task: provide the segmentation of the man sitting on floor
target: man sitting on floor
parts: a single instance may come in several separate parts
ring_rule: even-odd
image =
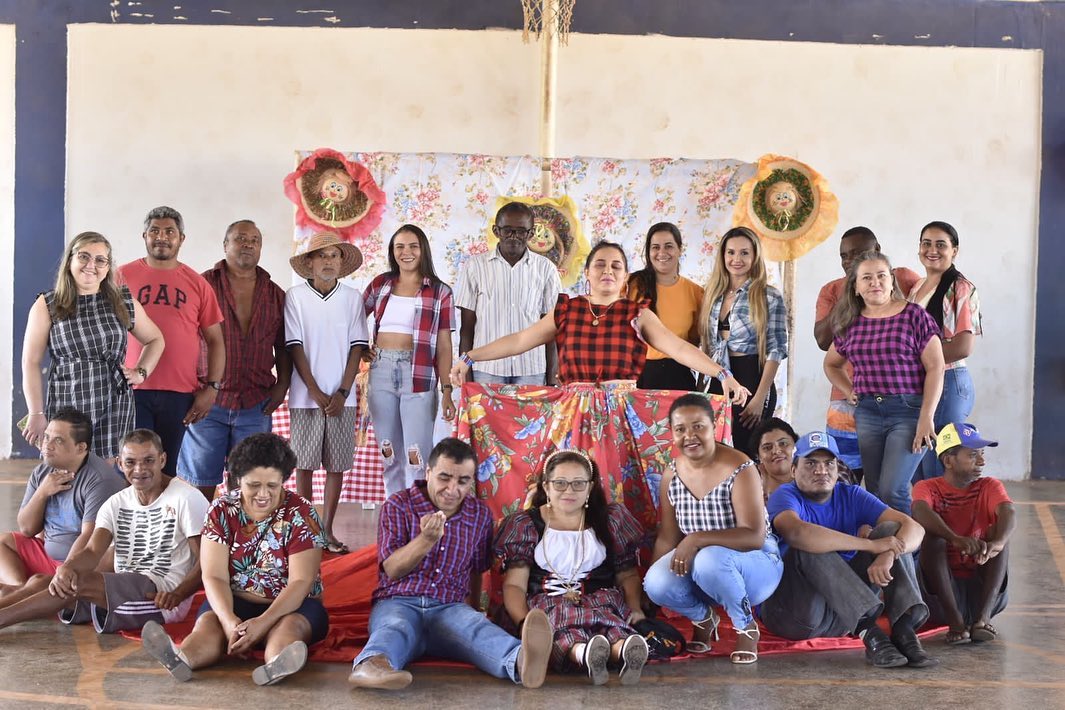
[[[476,480],[476,454],[466,442],[447,437],[434,446],[428,460],[426,480],[391,496],[381,508],[378,533],[379,585],[374,593],[367,645],[355,659],[348,683],[357,688],[402,689],[412,683],[412,675],[403,668],[424,654],[468,662],[497,678],[508,678],[529,688],[539,687],[544,681],[554,633],[543,610],[532,610],[522,625],[521,642],[488,620],[483,613],[469,604],[479,601],[480,577],[490,566],[494,522],[486,504],[471,494]]]
[[[41,446],[44,461],[32,471],[17,516],[18,531],[0,534],[0,608],[8,606],[46,588],[48,579],[65,559],[81,550],[92,537],[98,510],[105,501],[126,486],[126,481],[114,471],[113,467],[91,451],[92,423],[88,416],[76,409],[65,408],[57,411],[45,429]]]
[[[150,430],[140,429],[128,433],[121,442],[120,464],[130,486],[108,499],[99,509],[94,532],[85,547],[58,566],[46,589],[0,611],[0,628],[60,612],[65,623],[83,623],[91,620],[99,633],[129,629],[138,629],[151,619],[163,623],[185,618],[195,591],[200,588],[199,539],[208,504],[202,493],[181,480],[163,475],[166,456],[159,436]],[[94,570],[114,540],[114,573],[101,573]]]
[[[1015,516],[1012,502],[999,479],[981,477],[984,462],[983,447],[995,447],[999,443],[982,438],[974,425],[963,423],[950,423],[937,436],[936,451],[944,467],[944,477],[921,480],[913,489],[913,517],[925,528],[926,534],[920,557],[920,564],[931,621],[948,624],[947,643],[954,645],[995,639],[998,633],[989,620],[1006,607],[1008,541],[1015,527]]]
[[[817,431],[805,435],[795,444],[794,481],[781,486],[771,495],[767,506],[773,528],[782,539],[780,546],[784,562],[784,575],[774,594],[761,605],[761,620],[773,633],[792,640],[857,634],[866,645],[866,659],[875,667],[927,667],[939,663],[925,652],[915,632],[926,619],[929,611],[920,595],[911,552],[920,545],[924,532],[912,518],[892,509],[859,486],[839,482],[838,449],[833,437]],[[876,624],[883,611],[891,623],[891,639]]]

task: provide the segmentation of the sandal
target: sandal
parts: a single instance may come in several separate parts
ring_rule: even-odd
[[[973,642],[987,642],[997,640],[997,629],[987,622],[973,624],[969,630],[969,636]]]
[[[700,621],[692,621],[693,629],[692,639],[687,645],[687,650],[692,653],[699,654],[709,653],[711,650],[710,640],[719,641],[719,636],[718,627],[720,619],[711,607],[709,608],[707,617]]]
[[[730,659],[733,664],[741,665],[752,664],[758,660],[757,644],[760,638],[760,631],[756,622],[752,622],[747,628],[736,628],[737,638],[737,648],[730,655]],[[754,649],[741,649],[738,647],[740,642],[739,636],[743,636],[754,643]]]
[[[326,547],[323,549],[327,552],[334,554],[338,554],[342,555],[350,553],[350,550],[344,543],[334,538],[327,541]]]
[[[972,641],[969,631],[963,628],[961,629],[949,628],[946,634],[945,641],[948,645],[954,646],[968,644]]]

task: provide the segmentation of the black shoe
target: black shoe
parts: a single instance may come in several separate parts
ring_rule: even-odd
[[[912,629],[900,631],[893,631],[890,641],[908,660],[908,666],[916,668],[932,667],[939,664],[939,660],[926,652],[916,634]]]
[[[909,661],[893,644],[884,632],[878,626],[873,626],[864,635],[863,642],[866,647],[865,657],[868,662],[877,668],[894,668],[908,665]]]

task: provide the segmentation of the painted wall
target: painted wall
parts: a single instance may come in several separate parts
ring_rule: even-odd
[[[1014,479],[1028,474],[1031,423],[1035,244],[1038,194],[1041,55],[1032,51],[855,46],[635,36],[575,35],[560,55],[558,153],[620,157],[673,156],[754,160],[767,151],[792,155],[825,173],[840,199],[841,228],[863,222],[879,233],[885,252],[916,268],[917,229],[932,218],[953,222],[963,238],[959,267],[982,288],[986,333],[972,360],[979,398],[973,419],[1003,441],[992,458],[995,473]],[[189,238],[182,256],[196,268],[205,268],[219,258],[222,229],[235,218],[249,216],[261,223],[267,241],[263,265],[278,275],[286,274],[292,211],[279,186],[293,164],[293,149],[325,145],[350,150],[530,153],[538,148],[537,49],[510,32],[75,25],[70,28],[67,218],[69,234],[93,228],[111,236],[123,261],[141,255],[140,222],[146,209],[165,202],[183,210]],[[834,237],[798,263],[795,422],[800,430],[820,426],[828,394],[811,328],[817,288],[840,272]],[[1000,235],[1009,235],[1009,250],[999,250]]]
[[[15,25],[0,25],[0,305],[0,365],[0,393],[12,392],[12,356],[21,353],[21,347],[15,348],[12,342],[12,310],[10,306],[13,300],[14,211],[15,125],[15,62],[16,42]],[[8,457],[11,452],[11,407],[0,407],[0,458]],[[0,399],[7,399],[1,394]]]

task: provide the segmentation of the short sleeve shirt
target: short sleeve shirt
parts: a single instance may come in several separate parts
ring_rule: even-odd
[[[955,488],[944,478],[940,477],[920,481],[913,487],[913,501],[924,501],[948,526],[957,535],[985,540],[989,530],[997,520],[997,509],[1000,504],[1012,502],[1003,485],[997,478],[981,477],[964,489]],[[971,577],[978,566],[972,558],[962,557],[960,551],[948,545],[948,564],[956,577]]]
[[[780,487],[770,496],[767,506],[770,519],[774,524],[778,515],[788,511],[794,512],[800,520],[856,537],[862,525],[876,526],[878,520],[888,506],[859,486],[838,482],[829,500],[824,503],[817,503],[805,497],[793,481]],[[839,551],[839,555],[848,561],[855,555],[856,551]],[[779,534],[782,557],[789,547]]]
[[[970,332],[974,335],[982,335],[982,321],[978,294],[973,283],[960,275],[945,292],[943,300],[943,324],[942,335],[945,341],[950,341],[959,333]],[[925,279],[920,279],[909,292],[909,296],[912,301]],[[962,359],[945,365],[947,369],[966,366],[966,361]]]
[[[922,352],[930,340],[939,334],[938,326],[926,310],[915,304],[907,302],[902,311],[895,315],[882,318],[868,318],[859,314],[845,334],[836,336],[834,342],[837,352],[851,363],[854,369],[854,391],[858,394],[922,394],[924,385],[925,370],[921,360]]]
[[[676,283],[668,286],[656,285],[656,314],[666,328],[679,337],[693,344],[699,344],[699,316],[704,294],[703,288],[685,277],[681,276]],[[647,360],[665,359],[669,356],[648,345]],[[628,292],[630,299],[637,300],[637,289],[634,285]]]
[[[305,499],[289,491],[283,491],[279,507],[268,517],[260,521],[251,520],[245,512],[241,503],[239,491],[234,491],[215,500],[208,511],[202,534],[204,539],[226,546],[229,550],[230,586],[235,591],[245,592],[271,600],[275,599],[288,585],[290,556],[315,548],[324,549],[327,544],[317,512]],[[317,574],[309,594],[313,598],[320,597],[323,590],[321,576]]]
[[[79,536],[83,524],[95,521],[100,507],[112,496],[126,487],[127,483],[109,464],[95,454],[89,453],[83,465],[76,473],[69,489],[55,494],[48,499],[44,513],[43,528],[45,552],[54,560],[65,560],[72,546]],[[45,477],[55,469],[42,462],[32,471],[20,508],[25,507],[38,489]]]
[[[648,304],[646,300],[637,302],[622,297],[608,306],[594,306],[583,296],[572,298],[563,294],[559,297],[554,312],[560,383],[586,382],[595,383],[614,380],[636,380],[645,365],[647,349],[635,325],[635,320]]]
[[[180,264],[174,269],[157,269],[148,265],[145,259],[139,259],[119,267],[119,274],[146,313],[162,332],[166,346],[158,364],[145,381],[135,387],[144,390],[161,390],[185,393],[194,392],[201,387],[196,373],[200,352],[200,331],[221,322],[223,317],[213,290],[204,278],[186,265]],[[142,350],[142,344],[130,334],[125,363],[127,367],[135,367]]]

